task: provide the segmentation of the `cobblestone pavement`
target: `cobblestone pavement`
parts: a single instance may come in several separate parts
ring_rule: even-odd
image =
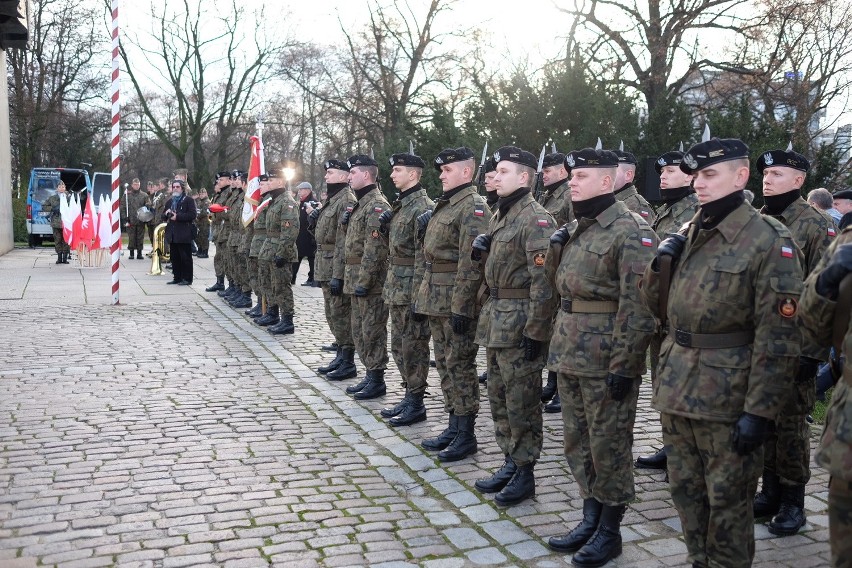
[[[146,276],[150,261],[123,260],[121,306],[109,307],[109,271],[52,264],[55,258],[48,250],[17,249],[0,258],[0,316],[6,348],[0,354],[0,568],[32,566],[86,567],[91,566],[383,566],[567,566],[571,556],[552,553],[543,545],[547,537],[563,532],[580,518],[581,501],[563,456],[559,415],[545,415],[545,448],[536,470],[538,494],[535,500],[503,510],[473,489],[473,482],[496,468],[503,459],[493,439],[485,393],[477,428],[480,450],[474,457],[445,466],[419,447],[419,440],[444,428],[436,371],[430,371],[429,419],[425,423],[393,430],[378,415],[378,409],[402,397],[398,371],[390,366],[386,398],[357,403],[342,391],[351,381],[330,384],[312,370],[330,357],[318,348],[332,339],[324,321],[320,289],[295,286],[297,335],[272,337],[203,288],[212,283],[212,259],[196,261],[196,279],[192,287],[165,286],[168,276]],[[637,497],[623,521],[624,554],[610,565],[644,567],[685,565],[685,549],[663,474],[636,471]],[[758,524],[756,566],[828,566],[827,474],[815,466],[806,499],[809,523],[799,535],[778,539]],[[652,452],[660,442],[659,420],[650,407],[647,383],[642,391],[633,447],[636,455]]]

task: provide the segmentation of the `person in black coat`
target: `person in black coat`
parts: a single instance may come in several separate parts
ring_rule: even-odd
[[[307,182],[302,182],[297,186],[298,198],[300,206],[300,228],[296,243],[298,254],[298,261],[292,264],[293,271],[292,280],[292,284],[296,283],[297,274],[303,258],[307,257],[309,265],[309,271],[307,280],[301,285],[306,286],[314,286],[314,263],[316,247],[316,243],[314,235],[309,230],[309,218],[306,209],[306,205],[310,202],[316,202],[316,198],[313,193],[311,184]]]
[[[191,244],[195,238],[197,229],[195,223],[197,211],[194,199],[186,195],[187,185],[183,180],[175,179],[170,184],[172,196],[163,215],[163,219],[167,222],[165,234],[165,242],[170,244],[171,261],[173,270],[173,280],[167,284],[190,285],[193,280],[193,268],[191,250]]]

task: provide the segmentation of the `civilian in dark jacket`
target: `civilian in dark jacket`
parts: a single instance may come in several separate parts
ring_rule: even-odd
[[[185,181],[175,179],[170,184],[172,196],[162,217],[167,223],[165,234],[165,242],[170,244],[171,263],[173,268],[173,280],[167,284],[190,285],[193,280],[193,268],[191,250],[191,244],[195,239],[197,209],[194,200],[186,195],[187,185]]]
[[[300,228],[296,243],[298,254],[298,261],[292,264],[293,271],[292,280],[292,284],[296,283],[297,274],[303,258],[307,257],[309,265],[309,271],[307,280],[301,285],[308,286],[314,286],[314,263],[316,247],[316,243],[314,235],[309,230],[309,221],[315,221],[309,218],[306,209],[307,202],[316,202],[316,198],[313,193],[311,184],[307,182],[302,182],[297,187],[300,210]]]

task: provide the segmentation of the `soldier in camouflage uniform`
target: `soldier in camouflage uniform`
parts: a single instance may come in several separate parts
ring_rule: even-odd
[[[774,429],[767,439],[764,452],[763,489],[755,496],[753,509],[756,518],[775,515],[769,523],[769,532],[782,536],[795,534],[805,524],[804,501],[805,486],[810,478],[810,445],[807,415],[812,411],[815,400],[817,368],[820,362],[828,359],[828,349],[817,344],[809,334],[803,334],[802,354],[787,403],[776,420]],[[833,221],[827,215],[810,206],[801,196],[801,188],[810,165],[807,158],[789,149],[764,152],[757,161],[757,167],[763,176],[764,207],[760,210],[761,214],[772,216],[788,228],[804,256],[803,271],[806,276],[815,268],[836,235]]]
[[[293,320],[294,312],[294,299],[292,289],[292,265],[298,258],[296,243],[300,227],[299,214],[299,207],[289,190],[277,185],[281,181],[276,179],[276,187],[281,190],[281,195],[276,199],[267,215],[266,221],[268,242],[274,250],[271,269],[272,304],[278,307],[280,321],[266,330],[273,335],[284,334],[292,334],[296,331]]]
[[[65,199],[66,204],[70,203],[71,196],[67,191],[66,185],[63,181],[59,180],[55,193],[42,203],[42,210],[50,213],[50,219],[53,235],[54,244],[57,257],[55,264],[69,264],[70,248],[64,237],[61,213],[61,200]]]
[[[236,170],[232,173],[231,184],[236,190],[232,195],[227,205],[229,210],[227,215],[228,233],[228,239],[226,245],[228,249],[228,268],[230,272],[229,280],[232,284],[233,288],[224,295],[225,300],[232,304],[236,301],[242,305],[246,303],[242,291],[242,283],[244,276],[243,263],[237,252],[244,228],[242,222],[242,212],[245,194],[245,172]],[[249,304],[251,299],[247,298]]]
[[[699,202],[691,183],[693,177],[680,169],[683,153],[682,149],[668,152],[658,157],[655,163],[655,168],[660,178],[660,189],[664,204],[662,211],[652,226],[657,235],[663,239],[676,232],[685,224],[689,222],[698,210]],[[650,456],[640,456],[636,461],[636,467],[654,469],[666,469],[666,449],[662,448]],[[651,375],[652,383],[656,380],[656,374],[661,344],[666,331],[659,328],[652,338],[650,346]]]
[[[536,202],[530,190],[536,176],[537,159],[532,154],[517,147],[505,146],[494,154],[497,174],[494,181],[499,198],[498,211],[491,219],[488,232],[477,236],[472,245],[474,258],[481,261],[486,254],[483,277],[490,294],[479,316],[475,343],[486,348],[488,368],[488,393],[497,443],[505,455],[504,464],[491,477],[478,480],[475,485],[478,490],[487,493],[498,492],[494,501],[500,506],[511,506],[535,495],[534,465],[540,456],[543,438],[543,422],[541,416],[541,373],[545,363],[555,307],[555,297],[545,272],[545,260],[550,236],[556,228],[554,219],[541,204]]]
[[[231,302],[232,307],[237,308],[252,308],[252,303],[251,295],[253,290],[252,282],[256,277],[256,262],[249,257],[250,247],[254,229],[253,219],[249,219],[247,222],[243,220],[243,203],[239,208],[238,221],[241,233],[237,243],[236,255],[238,260],[238,269],[241,292],[241,296]],[[247,192],[244,196],[244,200],[250,199],[250,195]],[[257,205],[252,198],[252,205]],[[246,179],[243,184],[247,186]]]
[[[134,250],[138,259],[143,259],[142,250],[144,243],[145,227],[145,223],[140,221],[137,214],[138,209],[144,206],[150,206],[151,202],[148,194],[141,191],[141,183],[138,178],[134,178],[129,189],[123,197],[121,205],[121,210],[126,216],[125,220],[128,237],[128,247],[130,254],[129,258],[134,260]]]
[[[225,212],[217,212],[213,213],[212,230],[212,236],[213,240],[216,245],[216,251],[214,255],[214,270],[216,277],[216,283],[206,289],[207,292],[221,291],[225,289],[224,283],[227,248],[222,244],[227,241],[227,230],[224,225]],[[214,189],[214,195],[210,203],[223,206],[229,197],[231,191],[228,171],[221,171],[216,174]]]
[[[210,233],[210,213],[209,209],[210,203],[206,189],[201,188],[195,198],[198,217],[196,221],[197,231],[195,242],[198,249],[197,258],[208,258],[208,252]]]
[[[632,464],[632,436],[641,379],[645,369],[645,353],[655,326],[654,318],[639,299],[637,284],[645,265],[653,258],[657,237],[646,221],[613,196],[613,186],[619,159],[612,151],[587,148],[567,154],[566,164],[572,173],[570,184],[575,220],[553,233],[546,261],[552,287],[561,299],[549,350],[548,367],[557,371],[563,418],[565,454],[583,499],[583,521],[568,534],[548,540],[554,550],[573,552],[572,563],[579,566],[600,566],[621,553],[620,523],[627,505],[635,497]]]
[[[486,202],[492,215],[496,212],[498,208],[497,203],[499,199],[494,182],[496,175],[496,164],[494,163],[493,156],[488,156],[485,161],[484,168],[484,184],[486,191]],[[479,382],[482,384],[487,384],[487,368],[479,376]]]
[[[430,332],[427,317],[413,313],[414,294],[419,289],[425,267],[422,262],[422,250],[416,240],[417,217],[435,205],[419,182],[426,163],[417,155],[400,153],[391,156],[389,160],[392,170],[390,177],[399,193],[398,199],[380,217],[380,233],[387,237],[389,245],[389,263],[383,291],[383,298],[390,311],[391,327],[391,349],[393,357],[402,377],[405,395],[400,403],[380,411],[383,417],[390,418],[389,423],[393,426],[409,425],[426,420],[426,410],[423,402],[429,367],[429,346]],[[415,257],[421,261],[417,264]]]
[[[848,567],[852,552],[852,419],[852,396],[850,392],[852,385],[852,330],[850,314],[850,291],[847,285],[842,293],[841,283],[852,271],[852,227],[847,227],[840,234],[808,278],[801,299],[801,320],[806,331],[820,346],[834,346],[837,359],[832,360],[833,379],[837,382],[826,417],[820,445],[815,455],[816,462],[826,469],[830,476],[828,492],[829,541],[831,545],[831,560],[833,568]],[[841,351],[846,355],[844,362],[839,359]]]
[[[346,392],[355,398],[364,400],[383,396],[386,392],[384,373],[388,362],[387,345],[387,332],[388,308],[381,295],[387,274],[388,252],[387,240],[381,235],[380,216],[391,207],[376,185],[378,170],[376,161],[366,155],[356,155],[349,158],[349,184],[358,199],[352,211],[344,214],[346,227],[343,255],[345,264],[343,283],[343,293],[351,296],[351,311],[352,335],[359,357],[366,368],[366,377],[357,384],[347,387]]]
[[[661,243],[654,261],[646,268],[640,290],[646,305],[669,326],[670,331],[663,341],[652,406],[660,412],[672,498],[680,516],[690,562],[697,567],[720,566],[750,566],[755,552],[753,503],[762,455],[761,446],[791,390],[801,346],[796,316],[803,275],[797,247],[788,229],[774,218],[762,216],[744,201],[743,191],[749,176],[748,148],[741,140],[713,138],[690,148],[679,167],[694,176],[693,184],[702,207],[688,225]],[[663,287],[668,273],[671,283],[667,294]]]
[[[422,445],[427,450],[441,450],[437,457],[442,461],[454,461],[462,459],[478,451],[474,427],[479,408],[479,388],[474,363],[477,351],[474,337],[479,308],[477,297],[482,280],[481,262],[471,259],[471,246],[474,238],[487,230],[490,213],[486,203],[472,183],[475,169],[473,152],[467,146],[454,149],[445,149],[433,160],[444,190],[432,210],[418,217],[418,230],[424,230],[423,247],[425,271],[416,302],[416,312],[428,315],[438,371],[446,409],[449,413],[449,425],[439,436],[423,440]]]
[[[269,261],[260,261],[260,252],[267,237],[266,220],[268,209],[276,195],[273,191],[273,187],[270,180],[271,176],[267,174],[260,174],[258,179],[260,194],[260,199],[253,222],[252,238],[249,248],[249,265],[252,270],[250,277],[251,286],[258,297],[258,303],[253,307],[245,311],[246,315],[255,319],[255,324],[264,314],[264,298],[269,303],[271,294],[271,277]],[[277,323],[278,319],[273,320]]]
[[[631,211],[640,215],[648,224],[653,225],[656,219],[656,216],[653,208],[643,196],[639,194],[633,182],[635,178],[637,164],[637,160],[634,154],[624,151],[622,142],[620,150],[611,150],[618,156],[619,162],[618,170],[615,181],[615,195],[618,200],[624,202]]]
[[[350,296],[342,293],[345,264],[343,249],[345,242],[345,225],[341,225],[341,219],[346,211],[351,212],[356,200],[355,195],[348,186],[349,165],[344,161],[333,158],[325,161],[327,197],[322,208],[315,209],[311,208],[308,213],[317,246],[317,253],[315,261],[315,281],[319,282],[323,292],[326,319],[336,343],[336,355],[331,362],[317,369],[319,373],[324,374],[331,380],[342,380],[355,377],[357,373],[354,363],[354,343],[352,338],[351,305]]]
[[[545,155],[542,164],[542,179],[544,187],[544,191],[538,200],[554,218],[558,227],[564,225],[573,220],[570,190],[568,183],[569,174],[565,168],[565,154],[556,152]],[[561,404],[557,387],[557,371],[549,370],[547,376],[547,382],[543,389],[541,398],[542,402],[548,403],[544,408],[545,412],[552,413],[561,413]]]

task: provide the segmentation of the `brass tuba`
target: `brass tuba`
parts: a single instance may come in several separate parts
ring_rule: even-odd
[[[154,241],[156,244],[152,253],[152,258],[151,275],[160,275],[163,273],[161,265],[163,261],[168,262],[171,256],[164,253],[165,247],[165,231],[168,223],[161,223],[154,228]]]

